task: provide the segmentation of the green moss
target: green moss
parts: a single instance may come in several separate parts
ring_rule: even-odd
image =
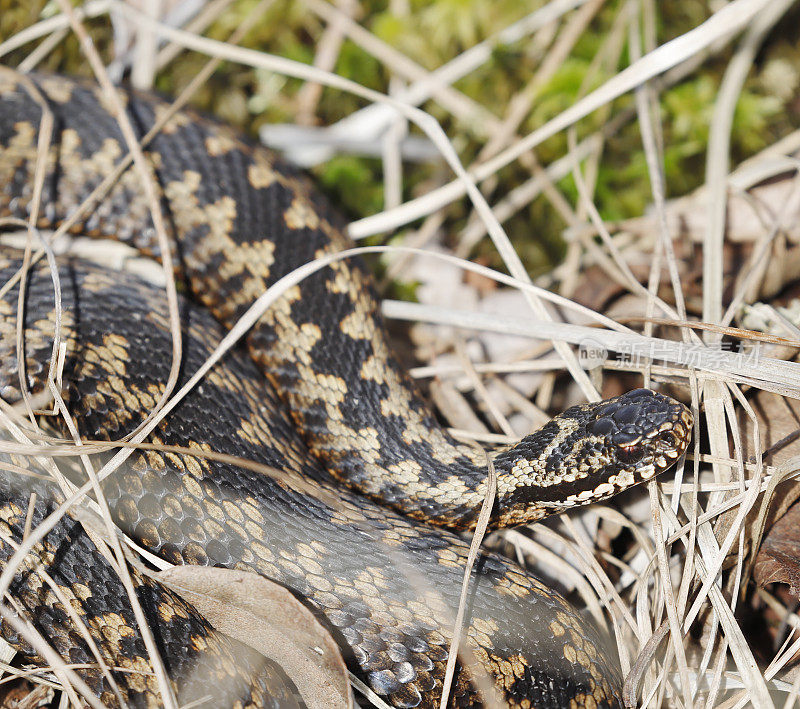
[[[396,15],[387,0],[360,0],[356,20],[383,41],[426,69],[436,68],[536,9],[515,0],[408,0],[408,14]],[[796,98],[800,84],[800,40],[796,31],[800,10],[793,10],[769,37],[738,101],[730,144],[734,163],[746,158],[800,125],[800,103]],[[659,107],[664,149],[664,168],[668,195],[682,195],[703,183],[709,127],[722,76],[732,53],[728,47],[679,84],[662,92]],[[252,134],[265,122],[294,122],[302,81],[225,62],[194,98],[197,106],[236,124]],[[535,130],[627,65],[627,50],[623,47],[620,65],[587,81],[594,62],[624,2],[609,0],[592,20],[567,58],[534,94],[531,107],[520,128],[520,135]],[[651,201],[650,184],[637,121],[633,119],[605,142],[594,194],[597,205],[605,219],[623,219],[641,214]],[[535,43],[526,40],[513,45],[495,47],[488,61],[456,83],[455,87],[501,120],[509,110],[509,103],[534,78],[543,58]],[[301,2],[276,0],[240,44],[310,65],[327,25]],[[379,160],[340,155],[315,170],[323,187],[354,219],[380,211],[383,205],[382,171]],[[503,225],[533,272],[550,268],[564,253],[560,235],[565,223],[541,196]],[[334,71],[364,86],[386,93],[390,74],[384,64],[349,39],[343,41]],[[476,158],[490,136],[485,126],[469,126],[431,100],[422,107],[438,118],[466,165]],[[661,44],[701,24],[709,15],[707,3],[657,3],[656,34]],[[0,0],[0,39],[40,20],[49,8],[43,0]],[[158,76],[157,87],[169,96],[180,92],[208,59],[193,52],[183,52]],[[319,124],[330,125],[366,105],[362,99],[325,87],[315,108]],[[404,165],[404,197],[409,198],[431,188],[438,179],[452,179],[449,169],[441,164]],[[257,6],[259,0],[236,0],[205,33],[212,38],[224,41]],[[73,36],[68,38],[44,62],[45,69],[81,74],[90,73]],[[601,128],[604,120],[634,106],[631,95],[615,100],[609,111],[597,112],[575,126],[579,139]],[[500,171],[490,196],[494,202],[531,175],[517,163]],[[537,159],[544,165],[564,155],[568,147],[564,131],[536,148]],[[111,27],[106,17],[86,23],[100,51],[110,60]],[[444,229],[455,235],[464,226],[471,210],[465,202],[449,206]],[[570,177],[558,186],[574,205],[578,198]],[[32,43],[3,60],[13,67],[36,45]],[[492,245],[485,241],[477,251],[498,266]]]
[[[337,156],[328,161],[316,172],[319,179],[328,192],[338,197],[337,202],[353,214],[363,216],[381,211],[383,201],[383,188],[379,162],[375,160],[367,160],[352,156]]]

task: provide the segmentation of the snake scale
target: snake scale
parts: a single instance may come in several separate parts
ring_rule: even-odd
[[[335,262],[294,286],[255,324],[242,346],[231,351],[151,434],[150,442],[227,453],[311,480],[311,491],[247,468],[201,456],[138,451],[102,485],[115,522],[141,545],[171,562],[223,566],[255,571],[284,585],[316,612],[342,648],[349,667],[392,706],[437,706],[469,543],[452,530],[472,529],[485,492],[485,453],[448,436],[388,349],[374,293],[365,266],[353,258]],[[307,261],[349,247],[340,219],[304,176],[219,123],[182,111],[172,115],[145,148],[164,212],[178,281],[192,297],[180,302],[184,347],[179,385],[204,362],[224,334],[268,286]],[[618,665],[596,629],[554,591],[505,558],[482,552],[473,572],[465,633],[477,667],[462,666],[454,684],[453,704],[468,707],[498,697],[510,706],[617,706],[622,686]],[[691,413],[681,404],[647,389],[610,400],[571,408],[494,459],[499,484],[491,524],[496,528],[537,520],[558,509],[606,498],[669,467],[685,450],[692,427]],[[169,372],[172,341],[164,293],[132,276],[67,258],[59,261],[66,357],[63,392],[82,438],[116,441],[132,432],[158,400]],[[133,617],[114,603],[124,592],[76,518],[67,516],[31,553],[11,588],[19,608],[70,662],[91,663],[98,654],[113,668],[75,670],[106,704],[159,705],[152,675],[116,671],[117,666],[140,671],[148,665]],[[37,227],[54,229],[66,219],[128,152],[106,97],[93,85],[62,77],[1,73],[0,82],[0,216],[28,219],[32,209],[43,100],[55,118]],[[278,666],[244,653],[245,662],[229,661],[241,649],[214,631],[192,608],[144,575],[133,575],[180,701],[233,675],[233,693],[206,706],[291,706],[302,702]],[[74,233],[120,240],[157,259],[161,253],[138,172],[127,168],[100,201],[70,227]],[[34,393],[44,388],[55,329],[53,284],[47,266],[40,262],[27,275],[24,319],[27,385]],[[34,523],[63,499],[51,482],[21,477],[22,457],[6,455],[1,503],[3,562],[23,535],[30,494],[35,491]],[[0,396],[11,404],[22,397],[15,352],[17,285],[3,292],[0,331]],[[139,137],[166,113],[169,104],[155,96],[119,91]],[[48,582],[58,587],[97,637],[96,647],[72,628]],[[3,283],[20,269],[20,254],[4,248],[0,257]],[[4,623],[4,635],[33,661],[36,653]],[[86,558],[97,572],[85,579]],[[473,676],[488,675],[490,691]],[[47,583],[29,569],[47,570]]]

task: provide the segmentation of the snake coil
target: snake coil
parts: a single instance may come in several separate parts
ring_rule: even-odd
[[[102,485],[117,525],[146,549],[174,563],[223,566],[254,571],[282,583],[317,613],[341,645],[351,669],[393,706],[437,706],[468,545],[453,531],[473,528],[485,492],[484,453],[455,440],[441,427],[389,352],[367,272],[357,260],[338,261],[293,287],[254,325],[243,348],[233,349],[151,434],[150,442],[228,453],[310,480],[311,491],[234,464],[201,456],[138,451]],[[228,128],[186,112],[177,112],[145,146],[168,226],[178,278],[197,301],[181,300],[183,348],[179,386],[197,370],[236,321],[266,288],[300,265],[348,246],[338,217],[305,180],[262,148],[251,146]],[[488,700],[487,692],[514,706],[617,706],[620,675],[599,634],[561,596],[503,557],[484,552],[473,575],[466,633],[470,657],[454,684],[454,704],[467,707]],[[536,520],[556,510],[605,498],[667,469],[685,451],[693,420],[684,405],[649,390],[636,390],[614,400],[574,407],[496,457],[499,498],[491,521],[496,528]],[[172,351],[169,318],[162,292],[130,275],[114,273],[72,258],[59,260],[66,362],[63,373],[66,400],[83,439],[119,440],[136,429],[163,392]],[[34,549],[11,587],[22,611],[67,659],[91,664],[100,655],[112,669],[75,670],[104,702],[158,706],[158,689],[151,677],[112,668],[145,669],[148,664],[134,619],[117,607],[120,587],[77,520],[68,516]],[[16,77],[3,72],[0,81],[0,216],[31,217],[43,99],[56,119],[48,152],[38,228],[58,228],[127,154],[123,137],[100,92],[88,84],[53,76]],[[234,651],[192,608],[143,576],[134,576],[179,698],[197,691],[198,662],[212,687],[231,669],[241,706],[288,705],[302,701],[276,666],[265,661],[225,662]],[[129,168],[71,229],[74,233],[118,239],[155,258],[161,255],[138,174]],[[26,386],[34,392],[45,388],[56,320],[51,274],[41,263],[27,274],[24,318]],[[9,472],[0,485],[3,565],[24,533],[29,494],[36,491],[34,522],[44,518],[63,497],[52,483],[23,481]],[[21,399],[15,341],[18,285],[0,298],[0,396],[9,403]],[[169,105],[150,95],[120,92],[140,138],[166,113]],[[35,557],[99,640],[95,644],[75,631],[49,584],[32,572]],[[0,256],[3,283],[20,270],[20,255],[4,248]],[[4,636],[33,658],[34,652],[5,623]],[[68,561],[70,553],[102,570],[87,583],[84,561]],[[20,456],[6,456],[5,462],[25,468]],[[99,628],[114,626],[111,640]]]

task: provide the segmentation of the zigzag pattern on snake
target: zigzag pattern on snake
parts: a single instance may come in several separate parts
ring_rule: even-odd
[[[352,668],[397,706],[433,705],[440,690],[452,613],[467,546],[458,536],[403,517],[332,485],[331,477],[415,519],[466,529],[473,525],[484,492],[483,454],[448,437],[389,354],[366,273],[359,263],[339,262],[292,289],[256,326],[247,341],[250,355],[275,389],[242,353],[234,353],[185,401],[155,437],[166,443],[207,446],[305,475],[341,502],[336,508],[240,468],[205,460],[141,454],[137,467],[111,478],[104,489],[120,526],[147,547],[176,562],[226,565],[254,569],[281,582],[321,613],[348,652]],[[161,189],[177,260],[193,294],[229,327],[267,286],[302,263],[348,245],[331,210],[298,176],[261,149],[251,147],[222,126],[179,112],[146,149]],[[643,390],[607,404],[578,406],[497,458],[499,497],[493,523],[498,526],[542,518],[556,501],[566,506],[603,498],[667,468],[686,447],[692,419],[681,404]],[[561,706],[567,703],[613,705],[620,690],[615,662],[604,655],[595,632],[556,594],[510,563],[487,553],[477,567],[468,635],[474,654],[509,703]],[[64,302],[81,316],[65,325],[74,361],[68,377],[71,405],[84,435],[114,440],[131,431],[154,401],[168,370],[169,341],[162,296],[137,281],[82,265],[72,265]],[[39,227],[57,226],[126,154],[118,128],[98,91],[60,78],[36,77],[36,85],[49,100],[57,121]],[[40,110],[23,86],[3,75],[0,79],[0,212],[24,218],[30,209]],[[157,256],[155,238],[137,176],[129,169],[74,231],[120,239]],[[39,290],[28,295],[27,345],[32,387],[40,386],[52,331],[52,306],[42,274]],[[184,377],[202,362],[216,325],[188,303]],[[123,95],[137,130],[143,135],[167,106],[154,97]],[[405,560],[434,590],[421,588],[389,569]],[[466,705],[480,699],[462,671],[455,701]],[[5,365],[3,399],[15,399],[16,374]]]

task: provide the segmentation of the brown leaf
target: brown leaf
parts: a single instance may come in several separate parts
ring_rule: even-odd
[[[626,292],[624,287],[609,276],[601,266],[593,265],[585,269],[580,275],[573,292],[566,294],[577,302],[598,312],[605,313],[610,304]]]
[[[800,401],[784,397],[770,392],[760,391],[752,398],[751,403],[758,422],[765,464],[778,466],[800,453]],[[744,411],[740,411],[739,422],[742,432],[745,460],[754,460],[753,441],[753,423]]]
[[[44,685],[34,686],[29,682],[19,677],[18,679],[5,686],[9,687],[7,688],[0,701],[0,709],[37,709],[41,707],[49,706],[53,700],[55,694],[52,687]]]
[[[295,684],[310,709],[343,708],[352,709],[348,674],[338,647],[330,635],[309,610],[283,587],[254,573],[236,570],[186,565],[155,573],[156,578],[196,607],[216,629],[253,648],[279,664]]]
[[[793,457],[800,455],[800,402],[771,392],[760,391],[752,398],[751,402],[759,427],[764,464],[778,467]],[[787,480],[779,485],[770,505],[765,529],[769,529],[776,521],[781,518],[800,496],[800,480]],[[743,453],[746,461],[754,461],[753,440],[753,422],[744,411],[739,411],[740,429],[742,433]]]
[[[800,598],[800,505],[795,504],[772,528],[764,540],[756,557],[754,572],[755,581],[762,587],[775,582],[788,584],[792,595]]]
[[[767,391],[760,391],[750,399],[758,427],[764,464],[778,466],[792,457],[800,454],[800,402]],[[786,480],[778,486],[770,502],[764,529],[769,530],[786,512],[800,496],[800,480]],[[738,409],[737,420],[741,434],[744,460],[751,463],[755,460],[753,432],[754,428],[753,422],[744,410]],[[719,516],[715,523],[715,534],[720,541],[726,536],[738,512],[737,507]],[[745,523],[745,529],[752,529],[756,523],[761,506],[757,503],[748,514]],[[735,561],[736,545],[726,561],[726,567]],[[739,493],[735,489],[726,496],[733,496]],[[751,542],[748,536],[745,543]]]
[[[783,176],[768,181],[744,191],[736,190],[729,194],[727,205],[727,219],[726,240],[732,242],[754,242],[762,238],[766,231],[765,221],[769,216],[781,214],[792,197],[794,173],[787,173]],[[701,187],[694,194],[670,201],[666,207],[668,225],[671,233],[686,233],[694,242],[701,242],[708,231],[708,191]],[[792,242],[797,243],[800,232],[800,223],[796,212],[783,215],[781,227]]]

